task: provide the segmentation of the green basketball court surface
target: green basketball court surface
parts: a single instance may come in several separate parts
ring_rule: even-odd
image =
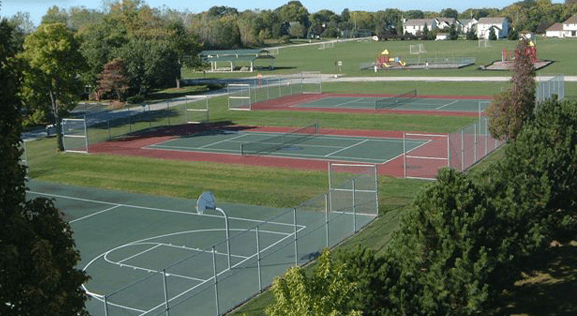
[[[166,309],[172,315],[216,315],[228,311],[260,291],[292,266],[313,260],[325,247],[332,247],[372,220],[375,215],[342,211],[326,211],[324,201],[313,202],[293,209],[280,209],[224,203],[217,203],[228,215],[230,238],[227,244],[224,217],[217,212],[207,210],[203,215],[196,214],[196,200],[154,196],[99,189],[84,188],[34,181],[29,181],[28,198],[43,197],[54,199],[73,230],[76,243],[82,258],[78,268],[85,270],[92,279],[83,286],[90,297],[87,306],[91,315],[166,315]]]

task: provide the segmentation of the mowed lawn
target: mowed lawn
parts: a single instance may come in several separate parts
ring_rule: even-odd
[[[262,70],[263,75],[300,72],[300,71],[320,71],[324,73],[339,73],[346,76],[389,76],[501,76],[510,75],[510,71],[483,71],[478,68],[501,59],[503,48],[509,53],[514,51],[518,41],[503,40],[491,42],[491,47],[478,47],[478,41],[458,40],[454,41],[417,41],[345,42],[335,43],[333,48],[319,50],[320,45],[302,46],[289,46],[279,49],[274,63],[275,71]],[[410,45],[422,44],[427,52],[420,57],[427,58],[473,57],[476,61],[474,65],[459,69],[417,70],[399,70],[375,73],[371,71],[358,69],[361,63],[374,62],[376,57],[386,48],[392,56],[404,59],[415,59],[420,56],[410,54]],[[537,38],[536,43],[539,59],[555,61],[554,63],[538,71],[538,74],[548,74],[559,73],[567,75],[577,75],[577,60],[574,56],[575,47],[577,43],[576,39],[555,39]],[[183,73],[184,78],[214,78],[245,77],[248,73],[222,74],[196,72],[186,69]],[[342,68],[337,66],[338,61],[342,61]],[[261,66],[268,66],[268,61]]]

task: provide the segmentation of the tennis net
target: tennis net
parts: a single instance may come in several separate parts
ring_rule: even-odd
[[[241,144],[240,150],[242,155],[267,153],[279,150],[286,146],[286,145],[298,143],[318,133],[318,122],[301,128],[296,129],[287,133],[280,135],[252,142]]]
[[[375,109],[384,109],[396,107],[409,102],[414,99],[417,95],[417,89],[410,90],[411,91],[391,97],[384,98],[375,100]]]

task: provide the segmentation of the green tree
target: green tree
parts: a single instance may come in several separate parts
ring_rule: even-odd
[[[61,115],[75,105],[83,89],[79,76],[84,67],[85,63],[83,58],[79,51],[79,44],[73,34],[64,24],[58,23],[40,25],[35,32],[26,37],[24,45],[24,51],[20,58],[28,64],[25,71],[24,93],[32,106],[39,107],[49,98],[50,109],[56,128],[58,150],[64,150],[61,125]]]
[[[458,11],[454,9],[450,8],[446,8],[441,10],[440,15],[442,17],[454,18],[457,19],[458,17]]]
[[[489,40],[493,41],[498,39],[497,38],[495,31],[495,28],[491,28],[490,31],[489,36]]]
[[[501,241],[495,207],[491,203],[484,190],[464,175],[452,169],[441,169],[438,174],[438,181],[420,192],[416,196],[412,210],[403,217],[398,231],[394,236],[389,253],[401,266],[401,274],[398,280],[392,283],[389,294],[399,307],[392,314],[421,315],[474,315],[479,313],[488,299],[495,269]]]
[[[473,26],[467,31],[466,35],[466,39],[469,40],[478,40],[478,38],[476,32],[476,28],[477,27]]]
[[[528,41],[524,39],[519,42],[515,51],[515,58],[512,78],[511,79],[511,87],[493,97],[493,101],[487,111],[487,115],[489,119],[489,130],[493,138],[514,140],[521,129],[523,124],[533,113],[535,106],[535,70],[531,58],[527,55]]]
[[[266,308],[266,314],[270,316],[300,316],[304,315],[327,316],[337,316],[341,315],[354,316],[361,316],[360,312],[350,311],[345,311],[345,305],[355,288],[355,284],[349,282],[342,277],[346,270],[346,265],[335,263],[331,257],[329,250],[325,250],[318,260],[318,265],[313,275],[309,277],[305,276],[305,271],[300,267],[293,267],[288,270],[283,277],[275,279],[272,286],[272,291],[275,297],[275,302]]]
[[[22,123],[21,102],[17,96],[21,75],[15,57],[18,48],[10,45],[10,38],[14,29],[4,18],[0,23],[0,38],[2,42],[0,49],[0,83],[4,89],[0,97],[0,177],[0,255],[0,314],[4,316],[39,315],[57,316],[62,315],[88,315],[85,307],[86,295],[80,286],[89,279],[84,272],[75,268],[80,259],[79,252],[75,249],[69,224],[63,221],[62,216],[54,206],[52,201],[42,198],[26,201],[25,174],[25,167],[20,164]]]

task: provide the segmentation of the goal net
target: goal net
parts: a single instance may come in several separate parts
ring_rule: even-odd
[[[190,124],[207,122],[209,119],[209,109],[208,96],[186,96],[186,122]]]

